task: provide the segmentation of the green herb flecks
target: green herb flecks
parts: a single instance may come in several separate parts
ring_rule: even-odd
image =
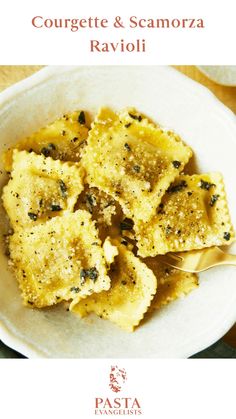
[[[214,206],[218,199],[219,199],[220,195],[216,194],[215,194],[211,196],[210,205],[212,208]]]
[[[85,282],[87,278],[91,279],[95,283],[98,277],[99,273],[96,267],[92,267],[92,268],[85,269],[81,269],[80,274],[80,278],[82,286]]]
[[[60,205],[56,204],[52,204],[51,207],[51,211],[56,212],[57,211],[61,211],[62,209],[62,207]]]
[[[71,293],[72,292],[79,293],[80,292],[80,288],[78,287],[74,287],[76,286],[70,288]]]
[[[227,241],[229,241],[231,237],[230,233],[228,232],[224,232],[223,238]]]
[[[56,146],[52,143],[49,143],[47,147],[43,147],[41,150],[41,155],[42,153],[45,157],[49,157],[50,156],[52,151],[55,150],[56,150]]]
[[[209,191],[212,187],[216,186],[215,184],[205,181],[201,179],[200,181],[200,185],[199,185],[201,189],[203,189]]]
[[[168,225],[165,230],[165,233],[167,237],[171,232],[172,230],[172,228]]]
[[[38,217],[38,215],[34,213],[30,212],[28,212],[28,214],[29,218],[33,221],[36,221]]]
[[[60,179],[59,181],[59,185],[62,197],[65,198],[67,197],[67,187],[64,182]]]
[[[175,185],[169,187],[167,190],[168,193],[175,193],[181,191],[188,186],[185,180],[182,180],[181,182]]]
[[[131,149],[128,143],[125,143],[124,146],[125,147],[127,151],[131,151]]]

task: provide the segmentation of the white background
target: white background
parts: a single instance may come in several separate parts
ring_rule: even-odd
[[[228,0],[221,2],[202,0],[193,1],[187,0],[166,0],[158,2],[147,0],[143,2],[130,0],[116,2],[103,0],[95,1],[88,0],[81,2],[72,0],[62,1],[28,0],[15,1],[9,0],[2,5],[0,33],[1,45],[1,64],[235,64],[235,15],[232,1]],[[93,418],[94,397],[113,396],[108,387],[108,374],[110,365],[116,363],[127,370],[128,380],[122,393],[124,397],[138,397],[142,405],[145,419],[159,418],[164,419],[231,418],[235,417],[235,390],[233,378],[236,374],[235,360],[124,360],[120,361],[102,360],[48,360],[42,361],[0,360],[0,412],[3,419],[18,418],[66,418],[71,417],[81,419]],[[203,18],[207,27],[203,30],[116,30],[112,28],[94,31],[85,29],[74,32],[67,30],[34,30],[31,24],[32,17],[38,15],[46,17],[82,18],[92,16],[97,16],[112,19],[117,15],[122,16],[124,20],[133,15],[149,18]],[[102,53],[90,54],[89,49],[89,40],[94,38],[108,42],[116,42],[123,37],[129,41],[145,37],[147,46],[147,54],[121,53]]]
[[[148,64],[233,64],[235,59],[235,47],[236,31],[234,5],[234,0],[215,1],[211,0],[164,0],[160,1],[148,0],[143,1],[123,0],[115,2],[110,0],[65,0],[61,1],[45,0],[36,1],[26,0],[17,1],[7,0],[1,8],[0,38],[1,42],[1,64]],[[95,16],[107,18],[112,22],[115,16],[120,15],[126,22],[128,17],[133,15],[146,18],[204,18],[206,29],[116,29],[112,28],[92,30],[80,29],[75,33],[67,29],[34,29],[31,23],[33,17],[38,15],[48,18],[87,18],[91,16]],[[90,53],[89,43],[90,39],[97,39],[106,42],[117,42],[122,38],[131,41],[141,38],[146,38],[147,53]]]
[[[154,360],[145,361],[125,360],[116,361],[106,360],[86,360],[80,361],[76,360],[18,361],[11,360],[1,364],[0,396],[1,400],[1,417],[5,419],[19,418],[30,419],[63,419],[67,418],[84,419],[103,418],[108,416],[94,416],[95,397],[105,398],[124,397],[137,397],[143,411],[139,419],[206,419],[235,418],[235,389],[233,377],[236,373],[235,360]],[[109,388],[109,378],[110,366],[114,364],[126,369],[127,375],[127,381],[120,393],[113,393]],[[112,417],[127,418],[132,416],[116,416]]]

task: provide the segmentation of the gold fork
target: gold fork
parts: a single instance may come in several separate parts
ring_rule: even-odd
[[[236,255],[227,254],[217,247],[210,247],[212,248],[207,248],[185,252],[177,253],[169,253],[165,255],[161,256],[161,260],[168,265],[177,269],[187,272],[193,273],[197,273],[206,270],[215,266],[224,265],[236,265]]]

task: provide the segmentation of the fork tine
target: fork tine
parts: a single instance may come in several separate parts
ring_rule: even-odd
[[[236,265],[236,255],[233,255],[225,253],[218,247],[210,247],[208,248],[198,249],[186,252],[174,253],[169,253],[162,256],[160,260],[170,266],[179,270],[192,273],[196,273],[221,265]]]
[[[160,260],[165,264],[167,264],[167,265],[180,270],[182,271],[186,271],[181,266],[183,258],[180,256],[174,253],[170,253],[163,255],[159,255]]]

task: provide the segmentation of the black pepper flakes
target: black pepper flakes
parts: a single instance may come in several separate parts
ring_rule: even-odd
[[[126,127],[124,128],[128,128],[133,124],[130,123],[128,123],[124,125]]]
[[[80,288],[78,287],[74,287],[76,286],[70,288],[71,293],[72,292],[79,293],[80,292]]]
[[[133,169],[136,173],[140,173],[140,171],[141,169],[139,165],[135,165],[134,164]]]
[[[174,160],[173,162],[172,160],[172,166],[173,164],[174,168],[178,169],[181,165],[181,162],[177,161],[178,160]]]
[[[62,209],[62,207],[60,205],[56,204],[52,204],[51,207],[51,211],[56,212],[57,211],[61,211]]]
[[[188,186],[185,180],[182,180],[181,182],[173,186],[170,186],[167,190],[168,193],[173,193],[178,192],[182,190]]]
[[[64,182],[60,179],[59,181],[59,185],[62,197],[65,198],[67,197],[67,187]]]
[[[200,185],[199,185],[201,189],[202,189],[209,191],[213,186],[217,186],[215,184],[211,183],[208,182],[201,179],[200,181]]]
[[[85,114],[84,111],[81,111],[79,114],[78,118],[78,122],[82,125],[84,125],[86,122]]]
[[[141,115],[135,115],[131,113],[129,113],[129,115],[132,119],[137,120],[139,121],[137,122],[141,122],[142,120],[142,119]]]
[[[41,150],[41,155],[42,153],[45,157],[49,157],[51,153],[52,150],[56,150],[56,146],[52,143],[49,143],[47,147],[43,147]]]
[[[231,236],[229,232],[224,232],[223,238],[227,241],[229,241]]]
[[[172,229],[169,225],[168,225],[165,230],[165,233],[167,236],[171,233]]]
[[[45,157],[49,157],[50,155],[50,150],[48,148],[44,147],[41,149],[41,155],[42,153]]]
[[[130,218],[126,218],[120,223],[120,227],[121,231],[124,230],[132,230],[134,225],[134,224],[133,220],[129,219]]]
[[[125,147],[127,151],[131,151],[131,149],[128,143],[125,143],[124,146]]]
[[[37,214],[30,212],[28,212],[28,214],[29,218],[33,221],[36,221],[38,217]]]
[[[211,196],[210,205],[212,207],[213,207],[215,203],[216,203],[220,196],[219,194],[215,194]]]

